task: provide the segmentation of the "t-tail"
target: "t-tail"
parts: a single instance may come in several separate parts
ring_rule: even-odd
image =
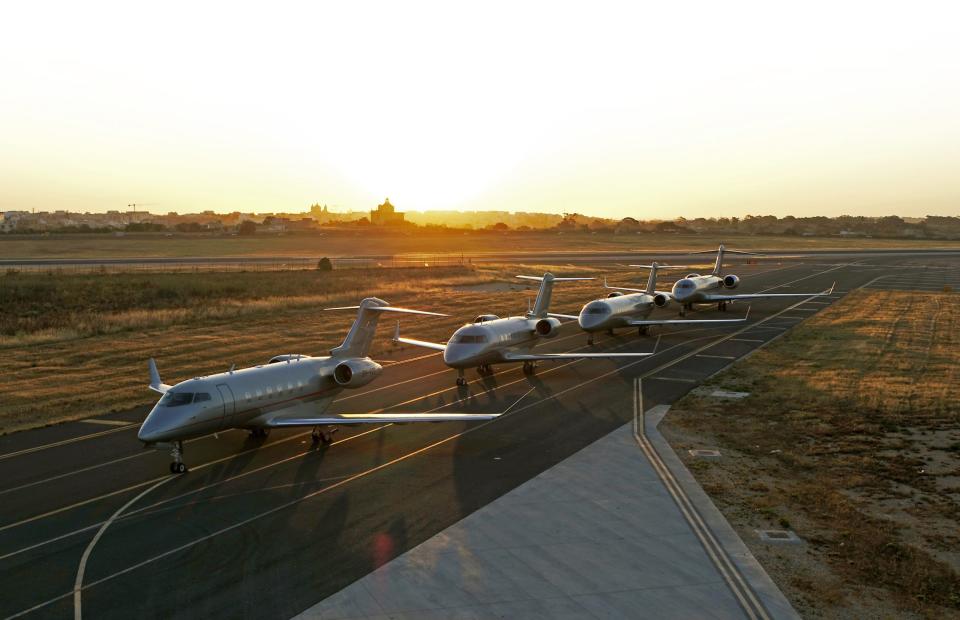
[[[545,318],[548,316],[554,283],[561,281],[592,280],[594,278],[566,277],[557,277],[548,272],[541,276],[534,276],[518,275],[517,278],[540,281],[541,285],[532,311],[528,311],[529,318]]]
[[[437,316],[449,316],[444,314],[390,306],[386,301],[373,297],[363,299],[359,306],[328,308],[324,310],[341,310],[358,309],[358,315],[341,345],[330,350],[331,356],[341,358],[367,357],[375,334],[377,325],[382,312],[393,312]]]
[[[725,251],[725,246],[721,243],[718,249],[717,254],[715,265],[712,274],[716,276],[720,276],[722,271],[723,265],[723,259]]]
[[[656,290],[657,274],[659,267],[658,263],[655,260],[650,267],[650,273],[646,289],[646,294],[651,295],[656,295]]]

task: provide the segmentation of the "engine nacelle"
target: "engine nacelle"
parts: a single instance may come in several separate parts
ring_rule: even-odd
[[[687,275],[686,278],[696,278],[700,277],[700,274],[696,273],[691,273]]]
[[[535,330],[538,336],[548,338],[556,336],[560,327],[561,323],[558,319],[550,317],[538,320],[535,326]]]
[[[382,372],[382,366],[367,358],[364,359],[352,359],[344,361],[336,366],[333,373],[333,377],[335,381],[339,386],[347,388],[356,388],[361,387],[369,383],[377,377]]]
[[[723,287],[732,289],[737,287],[740,281],[739,277],[735,275],[730,274],[723,277]]]
[[[653,297],[653,301],[656,306],[661,308],[665,307],[669,304],[670,300],[669,296],[663,293],[658,293]]]
[[[615,291],[610,293],[607,296],[607,298],[613,298],[621,296],[623,296],[623,292]]]

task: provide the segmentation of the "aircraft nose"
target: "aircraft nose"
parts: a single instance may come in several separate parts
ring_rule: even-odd
[[[588,330],[593,328],[597,326],[603,320],[595,315],[591,315],[581,312],[578,318],[578,323],[581,329]]]
[[[138,431],[138,439],[143,442],[148,443],[164,440],[165,426],[159,418],[160,417],[155,407],[148,415]]]

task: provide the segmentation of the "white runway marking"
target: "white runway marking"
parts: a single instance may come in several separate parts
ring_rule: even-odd
[[[90,424],[104,425],[111,426],[128,426],[132,423],[126,421],[120,420],[111,420],[95,419],[91,418],[87,419],[78,420],[78,422]]]
[[[734,360],[739,359],[735,356],[715,355],[706,354],[698,354],[694,357],[698,357],[714,359]]]

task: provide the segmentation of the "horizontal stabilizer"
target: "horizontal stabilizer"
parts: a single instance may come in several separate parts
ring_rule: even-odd
[[[576,315],[571,315],[555,313],[548,313],[547,317],[550,317],[567,320],[578,320],[580,316]]]
[[[660,264],[658,263],[654,265],[646,265],[632,264],[628,265],[629,267],[645,269],[653,269],[655,266],[658,270],[665,269],[695,269],[695,266],[685,265],[672,265]]]
[[[483,421],[497,418],[500,414],[443,413],[367,413],[365,414],[347,414],[310,418],[288,418],[278,417],[267,421],[265,426],[274,427],[304,427],[326,425],[343,425],[389,423],[445,422]]]
[[[610,286],[608,285],[606,277],[604,277],[603,286],[608,289],[641,293],[645,293],[647,290],[641,289],[630,288],[615,286]]]
[[[450,315],[439,313],[392,306],[370,306],[365,309],[375,312],[392,312],[413,314],[446,317]],[[326,311],[351,310],[357,310],[362,306],[345,306],[343,307],[333,307],[323,309]]]
[[[548,278],[554,282],[561,281],[583,281],[596,279],[591,277],[554,277]],[[516,278],[538,281],[543,281],[545,278],[541,276],[517,275]]]

